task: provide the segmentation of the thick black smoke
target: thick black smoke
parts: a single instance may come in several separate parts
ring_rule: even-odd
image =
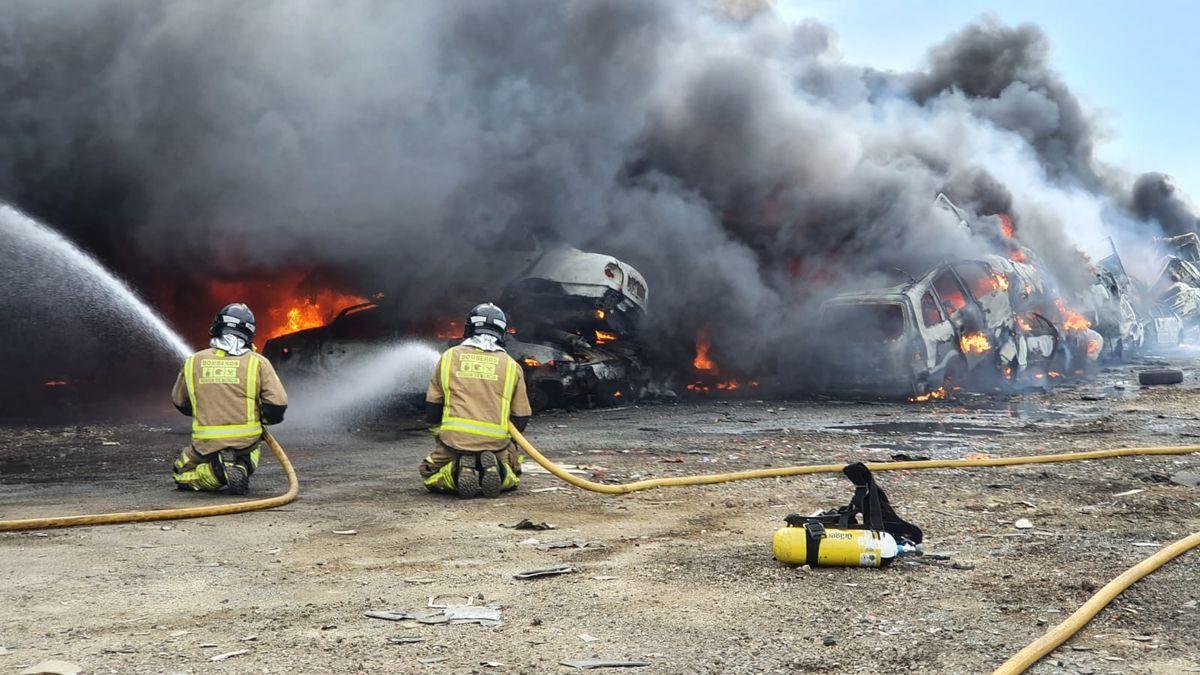
[[[830,30],[812,21],[791,25],[752,2],[728,12],[670,0],[295,3],[198,0],[161,3],[112,0],[77,4],[18,1],[0,5],[0,195],[62,229],[142,286],[182,307],[207,278],[268,277],[283,270],[318,269],[335,273],[361,290],[382,290],[413,314],[441,310],[468,292],[498,297],[508,264],[503,249],[524,233],[618,256],[641,270],[649,280],[652,309],[647,333],[679,357],[689,356],[696,331],[707,327],[722,363],[753,371],[812,322],[812,302],[847,285],[886,284],[898,268],[915,275],[942,259],[980,254],[987,246],[931,204],[939,191],[978,214],[1008,212],[1063,279],[1085,280],[1087,268],[1065,234],[1070,217],[1046,206],[1065,190],[1119,206],[1174,230],[1183,220],[1164,221],[1163,209],[1129,197],[1122,176],[1095,161],[1096,125],[1048,63],[1048,45],[1039,29],[981,20],[931,50],[927,67],[916,73],[887,73],[842,61]]]
[[[1131,206],[1133,213],[1142,220],[1157,222],[1166,234],[1175,235],[1200,231],[1200,217],[1195,208],[1169,177],[1160,173],[1151,172],[1143,174],[1135,181],[1132,193]]]

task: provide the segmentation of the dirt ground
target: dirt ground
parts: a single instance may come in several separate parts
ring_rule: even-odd
[[[291,421],[276,431],[301,475],[300,501],[275,511],[190,521],[0,534],[0,672],[16,672],[43,659],[66,659],[90,673],[573,672],[560,661],[600,658],[646,661],[639,673],[724,672],[987,672],[1078,607],[1094,590],[1163,544],[1200,529],[1200,489],[1169,482],[1172,473],[1200,470],[1200,455],[1128,459],[996,469],[885,473],[878,476],[900,513],[926,530],[926,557],[905,559],[889,569],[795,569],[773,561],[769,541],[785,515],[841,505],[852,492],[839,474],[658,490],[613,498],[568,487],[550,475],[528,472],[518,492],[493,500],[458,501],[425,493],[414,471],[431,440],[409,419],[314,431]],[[1184,385],[1142,389],[1135,383],[1140,361],[1047,394],[975,397],[935,404],[823,401],[695,401],[544,414],[532,421],[529,436],[547,455],[608,481],[800,464],[888,459],[893,454],[952,458],[978,452],[998,456],[1129,446],[1189,444],[1199,435],[1200,358],[1173,357],[1188,372]],[[227,502],[235,497],[176,493],[168,476],[175,451],[187,441],[184,420],[157,410],[141,424],[36,427],[11,421],[0,428],[0,519]],[[1079,635],[1033,669],[1043,673],[1200,673],[1200,553],[1192,552],[1134,586]],[[477,595],[500,607],[502,626],[433,625],[366,618],[371,610],[421,610],[437,594]],[[260,497],[284,490],[285,480],[275,461],[265,459],[252,491]],[[573,574],[522,581],[514,573],[561,564],[577,567]],[[523,517],[556,525],[547,532],[505,529]],[[574,540],[585,548],[546,548]]]

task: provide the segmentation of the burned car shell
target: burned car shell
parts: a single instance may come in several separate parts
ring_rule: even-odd
[[[923,394],[940,386],[955,354],[937,347],[953,340],[953,328],[945,321],[928,328],[918,320],[911,288],[898,287],[881,291],[842,294],[823,303],[819,324],[823,334],[840,338],[818,346],[821,389],[843,393],[868,393],[910,395]],[[857,323],[856,328],[844,327],[846,321]]]
[[[1024,298],[1044,290],[1035,269],[994,255],[980,259],[941,264],[913,282],[877,291],[841,293],[822,304],[821,334],[837,337],[818,348],[827,371],[822,380],[826,391],[921,396],[945,387],[960,386],[980,368],[1008,383],[1033,384],[1045,379],[1062,340],[1051,322],[1034,314],[1018,325],[1014,308]],[[904,325],[897,331],[838,325],[840,319],[848,319],[846,308],[895,307]],[[963,348],[974,343],[975,349]]]

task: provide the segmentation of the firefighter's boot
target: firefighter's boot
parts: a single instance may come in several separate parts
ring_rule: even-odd
[[[502,479],[497,458],[495,453],[490,451],[484,451],[479,454],[479,458],[481,470],[481,477],[480,481],[483,496],[489,498],[495,498],[499,496],[502,490]]]
[[[459,498],[468,499],[477,497],[480,493],[481,488],[479,471],[476,465],[477,460],[474,453],[460,453],[456,460],[459,469],[456,481],[456,488]],[[486,455],[491,453],[478,453]]]
[[[219,461],[224,472],[226,484],[230,493],[237,495],[246,495],[249,489],[249,472],[246,464],[238,460],[235,452],[231,450],[225,450],[219,452]]]

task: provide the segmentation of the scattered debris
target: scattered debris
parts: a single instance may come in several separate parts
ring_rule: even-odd
[[[257,635],[249,635],[239,639],[240,642],[254,642],[259,639]]]
[[[651,663],[644,661],[618,660],[589,659],[591,660],[560,661],[560,665],[581,669],[609,668],[640,667],[647,667]]]
[[[18,675],[77,675],[82,672],[82,668],[72,663],[58,660],[46,660],[22,671]]]
[[[921,455],[911,455],[904,453],[898,453],[890,455],[890,459],[897,461],[926,461],[930,459],[930,457]]]
[[[432,578],[420,577],[410,577],[402,579],[404,582],[414,584],[429,584],[435,582],[436,580]]]
[[[837,644],[837,640],[832,636],[825,636],[823,639],[823,646],[834,646]]]
[[[351,529],[345,530],[333,530],[332,533],[338,535],[345,535],[349,536],[358,534],[357,530]]]
[[[501,527],[518,530],[548,530],[555,529],[556,526],[546,522],[532,522],[529,518],[525,518],[520,521],[511,525],[500,524]]]
[[[443,609],[456,606],[475,606],[475,600],[483,601],[483,597],[479,595],[437,594],[427,598],[427,607]]]
[[[1123,492],[1114,494],[1113,497],[1121,497],[1130,496],[1146,491],[1143,489],[1132,489]]]
[[[522,580],[531,579],[548,576],[562,575],[577,572],[576,568],[570,565],[559,565],[553,567],[531,570],[515,574],[513,578]]]
[[[594,576],[590,579],[598,581],[608,581],[615,580],[619,577],[613,576]]]
[[[1023,530],[1027,529],[1032,529],[1034,526],[1030,520],[1025,518],[1020,518],[1014,524],[1014,528]]]
[[[577,636],[585,642],[594,642],[600,639],[589,634],[584,633]]]
[[[1135,542],[1131,545],[1135,547],[1148,548],[1158,548],[1162,547],[1162,544],[1155,542]]]
[[[432,611],[415,611],[393,610],[369,611],[365,613],[365,617],[393,621],[402,621],[409,620],[428,625],[443,624],[456,625],[476,623],[489,627],[495,627],[502,624],[499,606],[485,606],[459,605],[446,607]]]
[[[214,655],[208,659],[211,662],[217,662],[242,655],[250,653],[251,650],[245,649]]]
[[[392,644],[411,644],[423,642],[425,638],[420,636],[394,636],[387,638],[387,641]]]
[[[418,662],[424,665],[429,665],[443,662],[448,660],[448,657],[433,657],[429,658],[418,659]]]
[[[550,542],[537,546],[538,550],[546,551],[554,549],[576,548],[581,549],[596,549],[607,548],[607,545],[600,541],[588,540],[568,540],[570,541]]]

